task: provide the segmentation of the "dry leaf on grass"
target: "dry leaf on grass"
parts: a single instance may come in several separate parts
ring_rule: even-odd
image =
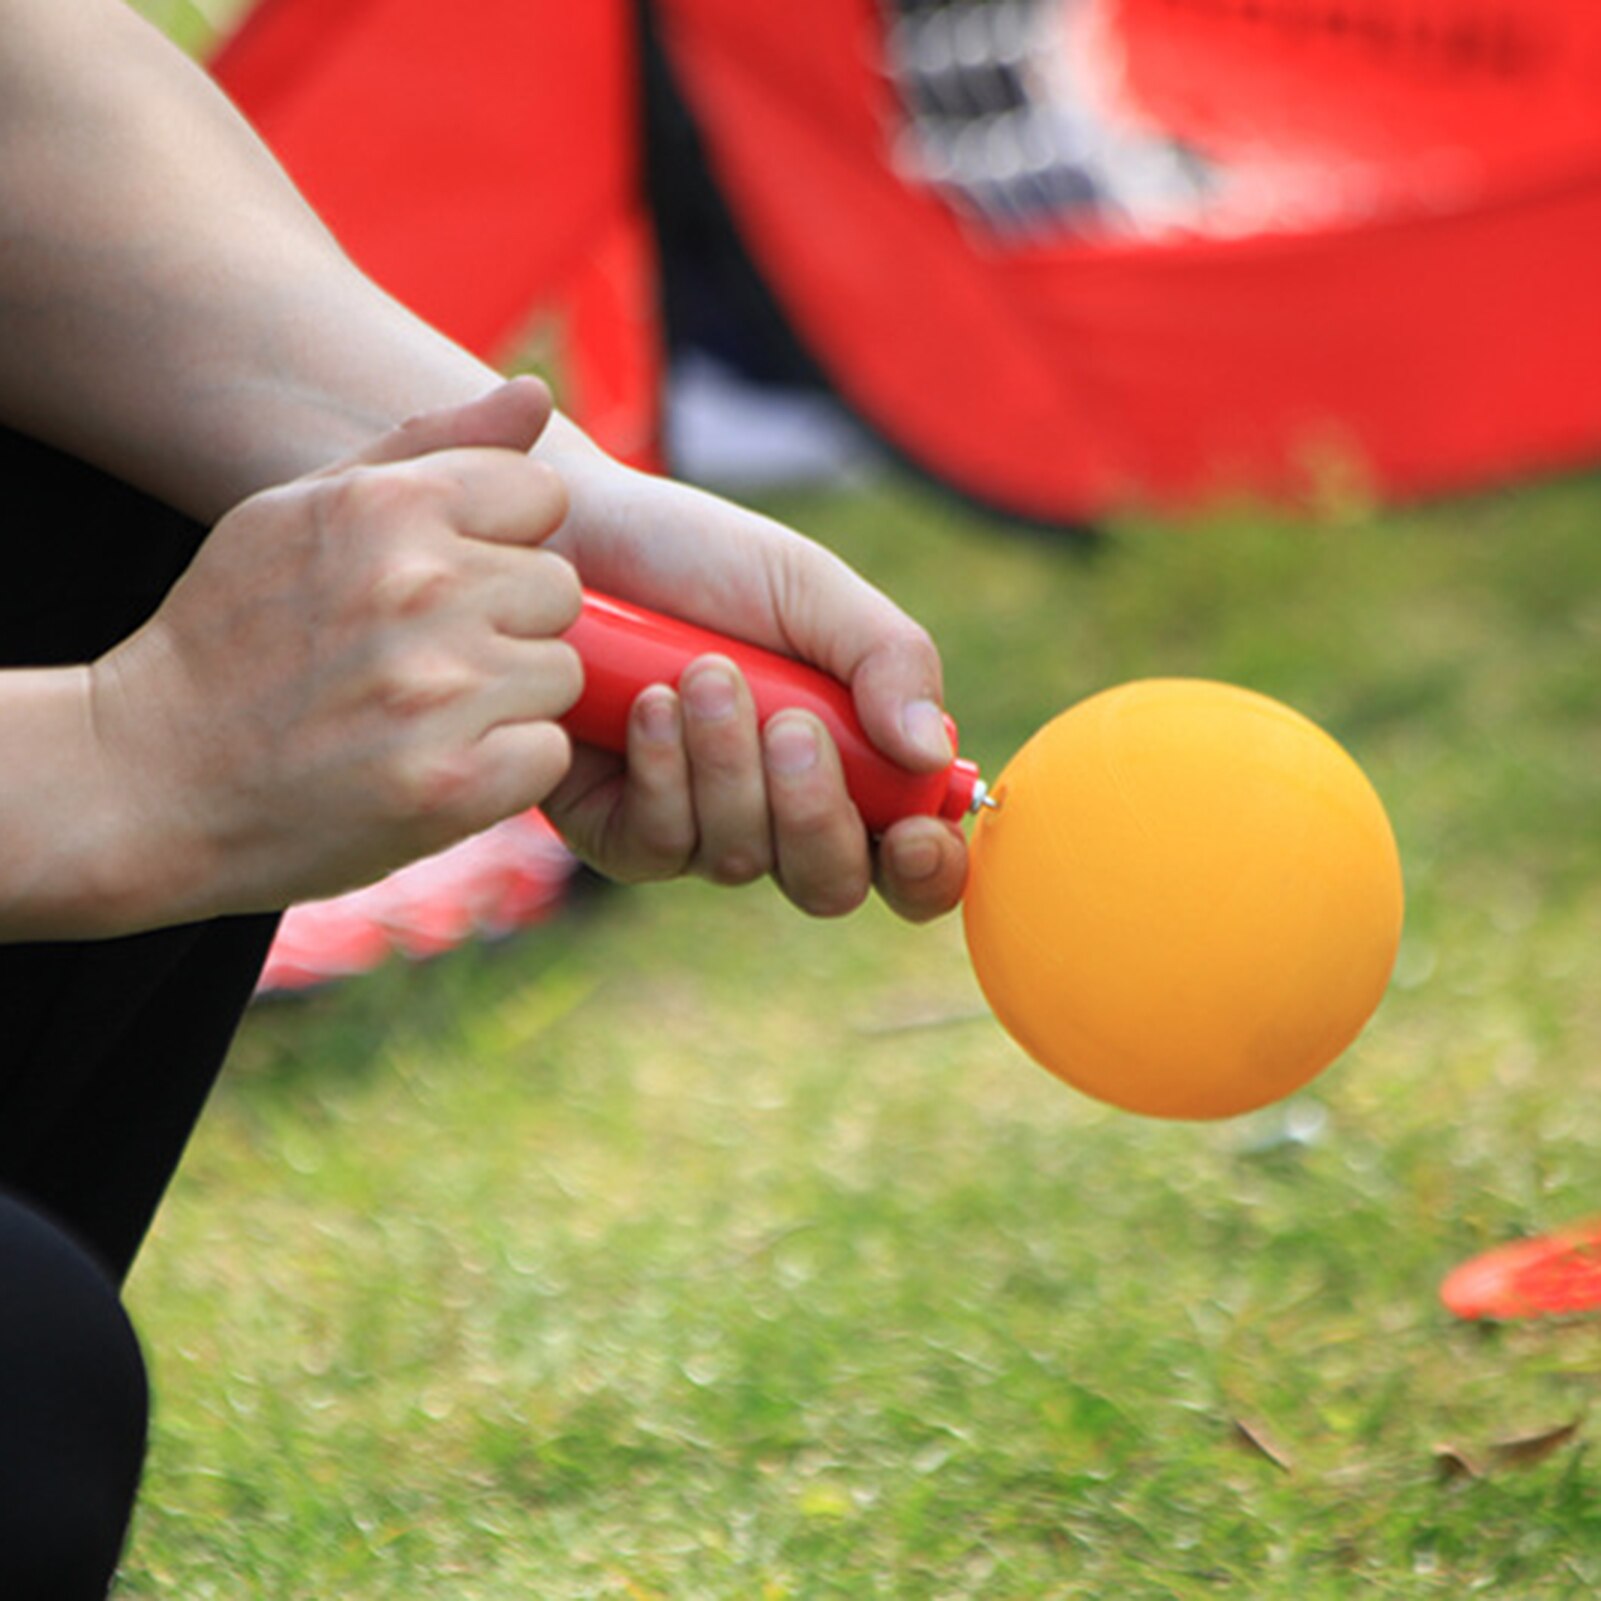
[[[1581,1420],[1576,1419],[1568,1423],[1534,1433],[1492,1442],[1481,1456],[1454,1445],[1443,1443],[1435,1446],[1432,1453],[1437,1481],[1443,1484],[1480,1479],[1493,1472],[1531,1467],[1543,1461],[1574,1439],[1580,1430]]]
[[[1482,1476],[1482,1468],[1473,1458],[1457,1448],[1446,1444],[1434,1446],[1433,1457],[1437,1481],[1443,1484],[1455,1483],[1465,1480],[1476,1480]]]
[[[1236,1417],[1231,1420],[1231,1436],[1235,1443],[1265,1459],[1280,1471],[1286,1474],[1294,1473],[1293,1461],[1261,1425]]]
[[[1493,1443],[1490,1448],[1493,1465],[1498,1468],[1520,1468],[1532,1466],[1544,1460],[1577,1436],[1581,1420],[1575,1419],[1569,1423],[1528,1435],[1510,1438]]]

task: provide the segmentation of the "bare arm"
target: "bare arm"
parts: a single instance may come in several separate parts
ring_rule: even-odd
[[[0,0],[0,418],[77,453],[209,523],[252,493],[343,457],[405,416],[477,397],[496,382],[497,375],[384,296],[353,267],[246,124],[206,74],[119,0]]]
[[[353,267],[234,109],[198,68],[117,0],[0,0],[0,419],[70,450],[208,522],[228,513],[198,567],[219,596],[238,583],[273,584],[277,615],[301,621],[257,646],[280,651],[290,674],[335,580],[357,583],[367,541],[404,543],[413,520],[433,515],[413,464],[384,464],[426,503],[381,519],[348,517],[351,498],[284,490],[418,412],[473,407],[499,380],[487,367],[398,306]],[[218,841],[239,841],[237,809],[251,789],[250,752],[219,732],[252,700],[262,661],[215,651],[201,693],[173,667],[185,654],[135,643],[144,673],[139,697],[102,694],[129,658],[125,648],[81,674],[30,682],[0,673],[0,747],[50,753],[48,779],[0,792],[0,861],[43,864],[0,885],[0,938],[98,933],[284,901],[348,882],[366,824],[353,813],[327,837],[326,859],[307,861],[291,839],[255,843],[250,872],[224,871]],[[500,798],[503,811],[539,800],[595,865],[629,879],[694,871],[728,883],[771,873],[807,911],[848,910],[876,879],[889,902],[908,917],[932,916],[955,904],[966,863],[958,833],[924,818],[898,826],[871,852],[821,729],[791,719],[764,740],[737,680],[730,714],[715,693],[655,696],[641,709],[627,761],[583,750]],[[525,507],[526,542],[557,554],[587,582],[816,662],[851,684],[868,733],[893,758],[922,769],[944,761],[938,656],[920,628],[838,560],[789,530],[712,497],[620,468],[562,418],[541,419],[518,446],[559,469],[567,509],[556,525]],[[190,840],[152,826],[162,806],[131,806],[171,750],[189,745],[224,754],[188,771]],[[281,566],[252,564],[255,544],[303,531],[304,518],[363,533],[324,542],[326,560],[286,580]],[[545,668],[543,690],[527,680],[512,697],[518,718],[547,727],[563,707]],[[392,831],[390,856],[367,854],[369,875],[442,838],[438,827]],[[167,605],[153,632],[192,646],[203,608]],[[374,720],[367,737],[403,762],[415,722]],[[128,862],[212,863],[203,885],[182,873],[129,873]],[[319,815],[325,778],[307,770],[298,806]],[[472,527],[449,526],[461,562],[477,563]],[[450,829],[488,820],[476,803],[449,814]],[[559,603],[538,611],[546,634],[565,627]],[[82,797],[70,816],[49,795]]]

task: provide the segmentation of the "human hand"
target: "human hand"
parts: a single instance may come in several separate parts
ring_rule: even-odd
[[[858,906],[875,881],[886,902],[903,917],[921,921],[951,910],[961,896],[967,866],[962,831],[936,818],[910,817],[870,841],[847,794],[838,754],[820,722],[804,712],[781,712],[759,730],[749,690],[729,659],[713,656],[694,661],[676,685],[654,685],[639,695],[630,718],[626,758],[579,746],[571,770],[546,800],[545,810],[579,854],[609,876],[631,882],[695,873],[720,883],[743,883],[770,873],[796,905],[815,915],[838,915]],[[570,513],[548,547],[570,557],[586,582],[608,593],[811,662],[849,685],[864,730],[881,751],[913,771],[933,771],[952,759],[942,716],[940,660],[926,633],[835,556],[768,519],[682,485],[627,471],[557,423],[538,453],[558,462],[570,492]]]
[[[274,907],[352,887],[543,800],[568,769],[571,745],[557,722],[582,687],[577,654],[557,637],[577,618],[580,588],[570,562],[543,546],[566,512],[566,492],[553,468],[526,455],[551,415],[544,386],[520,379],[461,407],[412,419],[352,458],[246,501],[222,519],[151,622],[92,666],[92,712],[106,763],[152,843],[145,892],[187,917]]]

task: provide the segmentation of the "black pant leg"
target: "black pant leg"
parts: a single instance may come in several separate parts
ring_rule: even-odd
[[[41,1205],[90,1249],[116,1281],[125,1278],[211,1090],[268,950],[277,919],[253,915],[101,942],[0,946],[0,1122],[0,1184]]]
[[[8,1601],[102,1601],[122,1552],[143,1463],[148,1421],[148,1391],[142,1354],[111,1281],[67,1233],[9,1195],[0,1195],[0,1594]]]
[[[118,940],[0,945],[0,1601],[101,1601],[120,1557],[142,1466],[148,1416],[145,1366],[117,1294],[223,1061],[273,935],[274,917],[248,917],[160,930]],[[0,527],[0,667],[88,662],[127,636],[150,615],[193,557],[205,530],[137,492],[57,452],[0,428],[0,472],[8,488]],[[0,752],[0,771],[28,757],[22,752]]]
[[[115,1278],[125,1274],[218,1070],[271,940],[272,918],[239,918],[103,941],[0,946],[0,1185],[40,1203],[91,1248]],[[199,549],[205,529],[96,469],[18,434],[0,429],[0,471],[8,490],[0,521],[0,667],[90,662],[134,631],[152,613]],[[26,752],[0,753],[6,763],[26,760]]]

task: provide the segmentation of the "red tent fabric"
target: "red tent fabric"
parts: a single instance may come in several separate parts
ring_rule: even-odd
[[[1130,501],[1190,505],[1216,494],[1295,495],[1332,460],[1358,469],[1385,495],[1429,494],[1594,461],[1601,447],[1601,9],[1581,0],[1059,0],[1003,6],[816,0],[802,9],[754,0],[654,0],[648,14],[740,241],[801,345],[854,413],[931,475],[1004,511],[1049,522],[1082,523]],[[466,12],[420,0],[264,0],[213,66],[362,265],[401,298],[478,351],[505,358],[540,315],[558,319],[567,403],[607,446],[638,462],[659,462],[663,355],[649,195],[642,174],[638,14],[625,0],[479,0]],[[1036,161],[1025,138],[1091,117],[1139,169],[1189,173],[1192,202],[1147,214],[1111,189],[1098,203],[1019,208],[1014,197],[1089,177]],[[965,117],[940,97],[983,68],[985,47],[1008,78],[999,110]],[[1000,176],[966,169],[993,146]]]
[[[566,325],[562,351],[570,402],[612,448],[630,459],[650,462],[656,454],[658,363],[652,239],[639,178],[633,23],[628,1],[480,0],[466,11],[425,0],[263,0],[209,64],[358,262],[401,301],[477,353],[504,358],[541,318]]]

